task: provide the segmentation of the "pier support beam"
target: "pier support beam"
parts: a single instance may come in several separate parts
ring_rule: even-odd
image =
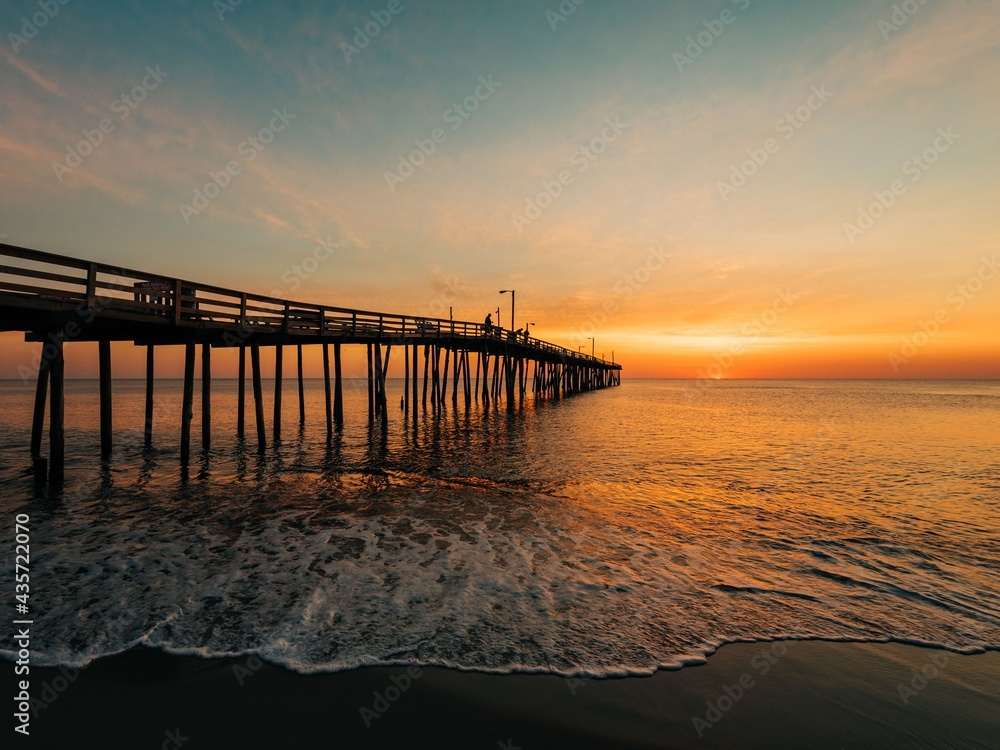
[[[300,420],[299,421],[300,425],[304,425],[306,420],[305,411],[304,385],[303,378],[303,348],[300,343],[297,347],[297,365],[298,387],[298,393]]]
[[[440,388],[439,406],[443,407],[447,395],[449,375],[450,348],[446,348],[443,369],[440,374],[439,384]]]
[[[202,436],[202,445],[204,450],[209,451],[211,444],[211,346],[207,343],[202,343],[201,380]]]
[[[261,373],[259,346],[256,344],[251,344],[251,364],[253,388],[257,434],[258,452],[262,454],[266,451],[266,440],[264,420],[264,411],[262,394]]]
[[[368,404],[369,422],[373,422],[375,415],[374,381],[373,362],[373,353],[372,344],[367,344],[367,364],[368,386]]]
[[[238,439],[243,439],[245,432],[245,388],[246,366],[246,347],[241,345],[239,349],[238,378],[238,392],[237,397],[238,401],[237,430],[237,435]]]
[[[98,345],[99,349],[100,406],[101,460],[109,461],[112,450],[112,413],[111,353],[109,340],[100,340]]]
[[[428,375],[429,363],[430,349],[429,345],[424,345],[424,368],[423,377],[422,400],[422,407],[426,415],[428,383]]]
[[[276,443],[280,440],[281,426],[282,391],[283,359],[283,346],[279,344],[275,348],[275,385],[274,406],[273,429],[273,438]]]
[[[418,411],[418,382],[418,344],[413,344],[412,359],[412,405],[414,418],[416,419]]]
[[[376,394],[377,398],[376,407],[378,416],[381,416],[383,427],[387,426],[388,422],[387,393],[386,395],[386,378],[391,350],[391,345],[387,345],[384,357],[381,348],[381,344],[376,344],[375,353]]]
[[[381,379],[382,367],[382,357],[381,344],[376,344],[374,348],[374,387],[375,411],[374,413],[376,418],[383,414],[382,405],[382,383]]]
[[[334,370],[335,374],[334,391],[334,420],[337,425],[342,425],[344,417],[343,412],[343,394],[342,373],[341,344],[338,342],[334,344]]]
[[[40,457],[42,434],[44,423],[47,390],[49,383],[49,359],[45,354],[45,345],[43,344],[42,356],[39,365],[36,387],[32,424],[32,430],[30,452],[32,458]]]
[[[147,448],[151,446],[152,442],[152,434],[154,403],[154,363],[155,349],[154,345],[148,344],[146,354],[146,369],[145,402],[144,439],[144,444]]]
[[[323,343],[323,362],[324,384],[325,408],[327,431],[327,437],[332,436],[332,427],[333,421],[331,397],[330,367],[329,348],[329,344]]]
[[[482,368],[483,358],[483,353],[477,353],[477,368],[473,390],[476,402],[478,403],[480,397],[479,394],[479,388],[480,372]]]
[[[55,348],[49,364],[50,394],[50,432],[49,436],[50,450],[49,481],[53,484],[61,484],[64,480],[65,453],[64,414],[64,366],[63,343],[60,337],[51,337],[56,339],[50,343]]]
[[[181,434],[181,464],[186,467],[189,463],[190,453],[190,437],[193,412],[193,392],[195,344],[192,340],[185,344],[184,375],[182,397]]]

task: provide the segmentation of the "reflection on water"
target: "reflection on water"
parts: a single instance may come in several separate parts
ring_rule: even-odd
[[[299,427],[296,399],[287,399],[282,440],[258,455],[251,420],[246,443],[236,438],[235,381],[214,381],[212,450],[194,451],[186,480],[178,469],[180,382],[158,381],[153,447],[143,448],[143,382],[121,381],[115,387],[115,453],[108,467],[100,468],[96,382],[72,382],[67,393],[67,486],[35,494],[27,464],[32,388],[0,383],[0,469],[6,525],[18,511],[32,514],[33,589],[39,662],[79,663],[142,642],[190,653],[221,654],[251,651],[301,670],[337,669],[365,663],[437,663],[492,670],[524,669],[601,674],[639,672],[698,658],[720,642],[782,636],[930,641],[966,650],[1000,645],[1000,384],[985,382],[719,381],[706,388],[684,381],[628,381],[621,387],[561,401],[527,402],[512,413],[477,406],[409,419],[391,408],[388,428],[368,427],[364,381],[345,392],[345,426],[327,439],[322,382],[307,381],[307,423]],[[389,404],[398,404],[402,381],[390,383]]]

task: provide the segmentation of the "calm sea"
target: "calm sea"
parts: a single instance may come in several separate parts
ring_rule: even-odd
[[[158,381],[153,450],[142,448],[143,383],[115,383],[115,453],[108,469],[100,470],[97,383],[79,380],[67,384],[67,485],[59,496],[34,493],[27,453],[33,386],[0,382],[0,492],[5,543],[3,581],[13,577],[13,516],[30,513],[32,646],[36,663],[76,665],[141,644],[206,656],[251,653],[300,671],[338,670],[364,664],[435,664],[494,671],[528,670],[599,675],[636,674],[698,660],[724,642],[789,637],[934,643],[965,651],[1000,648],[1000,382],[728,381],[625,381],[622,387],[557,401],[527,401],[513,413],[473,406],[405,422],[397,408],[403,382],[390,380],[388,431],[368,429],[363,380],[346,388],[346,427],[327,441],[321,381],[306,381],[307,423],[299,428],[295,384],[286,380],[283,441],[270,444],[270,383],[266,383],[269,445],[264,459],[257,456],[252,420],[246,446],[235,438],[235,381],[214,381],[212,450],[203,454],[196,412],[190,477],[182,482],[178,468],[180,382]]]

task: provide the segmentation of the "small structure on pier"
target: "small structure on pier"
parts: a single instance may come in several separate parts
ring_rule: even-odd
[[[303,346],[323,346],[327,435],[343,422],[342,346],[363,345],[367,350],[369,420],[388,424],[386,381],[392,349],[403,350],[405,380],[402,406],[405,418],[417,418],[420,409],[438,412],[450,396],[453,405],[481,400],[486,405],[503,402],[512,410],[530,386],[536,397],[555,398],[620,384],[621,365],[499,328],[476,323],[373,312],[289,301],[38,251],[0,243],[0,330],[25,332],[27,340],[41,344],[30,451],[36,462],[36,476],[59,484],[64,478],[64,345],[68,342],[99,342],[101,458],[108,461],[112,451],[111,341],[129,341],[146,348],[145,442],[152,443],[155,347],[172,345],[185,347],[180,456],[183,467],[189,463],[197,347],[201,347],[202,444],[206,450],[211,444],[211,351],[216,347],[239,348],[238,434],[242,438],[246,427],[245,408],[246,353],[249,349],[257,449],[263,454],[267,445],[259,347],[275,346],[273,439],[280,439],[284,347],[296,347],[300,422],[306,421],[303,381]],[[40,455],[47,395],[49,410],[49,455],[47,467]],[[331,345],[334,351],[331,388]]]

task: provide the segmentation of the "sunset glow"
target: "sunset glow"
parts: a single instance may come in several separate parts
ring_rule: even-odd
[[[0,55],[0,242],[309,302],[480,321],[493,310],[509,325],[509,287],[517,290],[516,327],[533,321],[532,336],[624,362],[626,377],[1000,378],[1000,274],[995,182],[1000,142],[996,7],[971,0],[923,3],[768,3],[739,0],[716,3],[562,4],[517,3],[500,6],[401,3],[289,8],[201,3],[186,7],[66,4],[39,29],[8,13]],[[14,333],[0,335],[0,377],[15,378],[37,349]],[[69,376],[96,376],[96,345],[78,344],[67,351]],[[115,344],[115,374],[141,377],[143,353],[129,344]],[[159,376],[180,376],[180,350],[157,361]],[[219,353],[219,376],[234,374],[235,353]],[[346,359],[346,374],[362,374],[358,351]],[[309,354],[307,375],[320,375],[318,353]]]

